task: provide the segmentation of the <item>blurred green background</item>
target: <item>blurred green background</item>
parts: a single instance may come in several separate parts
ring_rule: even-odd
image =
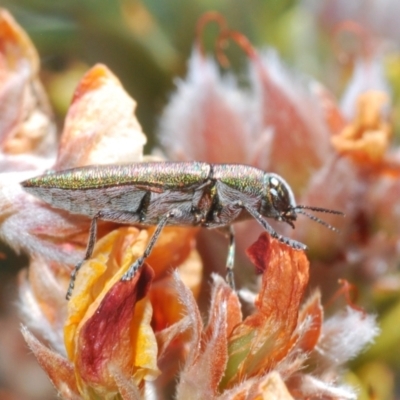
[[[227,20],[230,28],[243,32],[257,48],[272,46],[294,68],[323,82],[336,96],[340,96],[352,72],[352,63],[340,63],[330,29],[321,18],[317,18],[312,1],[278,0],[222,0],[218,1],[204,0],[189,1],[181,0],[63,0],[59,1],[37,0],[0,0],[0,6],[7,8],[28,33],[38,50],[41,58],[44,82],[47,87],[53,105],[61,121],[68,107],[73,89],[84,72],[96,62],[103,62],[119,77],[127,91],[138,101],[138,117],[149,139],[147,150],[153,147],[157,121],[163,108],[174,88],[174,79],[178,76],[184,76],[187,61],[194,43],[196,23],[204,12],[212,10],[219,11]],[[388,77],[393,84],[395,104],[397,110],[400,85],[400,57],[394,57],[388,61]],[[246,55],[232,44],[227,52],[235,70],[239,71],[246,66]],[[207,50],[212,53],[218,29],[211,23],[204,32],[203,41]],[[396,116],[396,126],[400,125]]]
[[[42,61],[43,78],[55,109],[61,120],[67,109],[73,89],[81,76],[89,67],[98,62],[104,63],[119,77],[127,91],[138,101],[138,117],[149,139],[148,150],[154,143],[154,134],[160,113],[174,87],[174,77],[184,75],[186,64],[194,42],[196,22],[205,11],[215,10],[221,12],[227,20],[231,28],[243,32],[256,47],[272,46],[277,48],[282,57],[304,72],[312,74],[317,78],[324,79],[326,58],[334,59],[331,49],[321,45],[325,40],[322,35],[315,35],[312,16],[294,0],[228,0],[215,1],[205,0],[190,1],[182,0],[167,0],[163,1],[149,0],[67,0],[59,1],[37,0],[1,0],[0,5],[9,9],[14,16],[27,32],[38,49]],[[244,54],[232,44],[227,52],[235,68],[244,67],[246,59]],[[211,23],[205,30],[203,38],[206,49],[212,52],[218,28]],[[333,84],[337,77],[333,72],[329,79]]]

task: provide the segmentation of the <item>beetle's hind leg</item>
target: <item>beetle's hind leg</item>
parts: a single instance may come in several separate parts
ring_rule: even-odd
[[[229,225],[228,227],[218,228],[218,230],[222,233],[228,238],[229,242],[228,252],[226,262],[226,275],[225,279],[229,286],[235,291],[234,273],[234,269],[233,271],[234,266],[235,254],[235,238],[233,226]]]
[[[72,294],[75,284],[76,277],[78,272],[85,261],[89,260],[92,255],[96,241],[97,237],[97,223],[99,219],[104,220],[120,223],[127,224],[132,224],[140,222],[141,214],[139,213],[119,212],[107,210],[102,210],[97,213],[93,218],[91,224],[89,232],[89,237],[85,255],[83,259],[75,266],[72,272],[69,285],[66,296],[66,299],[69,300]]]
[[[71,273],[69,285],[66,296],[66,299],[69,300],[72,294],[75,284],[76,277],[79,270],[84,262],[88,260],[92,255],[97,236],[97,220],[102,216],[100,210],[93,218],[91,222],[89,233],[89,237],[85,254],[84,258],[77,264],[75,266]]]

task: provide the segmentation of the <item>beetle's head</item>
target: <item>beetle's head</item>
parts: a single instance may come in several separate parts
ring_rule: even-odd
[[[288,183],[283,178],[276,174],[272,173],[265,173],[264,178],[264,193],[260,211],[263,216],[288,223],[293,229],[298,214],[302,214],[336,232],[337,229],[317,217],[306,212],[305,210],[335,214],[340,215],[344,215],[342,212],[318,207],[300,205],[296,205],[294,195]]]
[[[297,219],[296,205],[293,193],[289,185],[283,178],[276,174],[272,173],[265,173],[264,178],[264,194],[261,209],[261,214],[266,217],[271,218],[288,223],[290,225],[294,228],[293,222]]]

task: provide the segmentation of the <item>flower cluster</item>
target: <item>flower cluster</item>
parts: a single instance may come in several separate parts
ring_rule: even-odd
[[[369,390],[360,379],[358,389],[342,381],[346,363],[355,357],[380,333],[374,317],[351,304],[327,316],[321,301],[335,291],[332,279],[361,273],[365,284],[380,285],[394,269],[399,258],[400,222],[396,204],[399,191],[400,151],[390,148],[392,129],[388,115],[391,96],[373,83],[385,80],[379,73],[373,78],[366,64],[356,71],[341,107],[330,92],[319,83],[288,71],[274,51],[257,51],[240,33],[229,30],[219,15],[205,16],[221,22],[221,44],[230,39],[237,41],[249,57],[248,87],[244,90],[229,73],[222,75],[216,62],[206,56],[197,42],[190,59],[187,79],[181,80],[160,121],[160,141],[169,159],[250,164],[264,170],[276,172],[287,179],[300,203],[345,211],[347,218],[332,216],[326,220],[343,231],[338,235],[311,220],[300,220],[292,236],[310,246],[307,255],[260,233],[251,220],[237,226],[238,243],[251,244],[246,253],[253,267],[246,270],[246,261],[236,278],[239,287],[248,282],[255,265],[261,276],[254,291],[234,291],[216,274],[209,283],[206,272],[220,261],[213,242],[202,252],[196,247],[197,228],[166,227],[145,263],[131,281],[121,281],[121,277],[144,250],[153,230],[100,221],[94,253],[80,268],[70,302],[65,300],[71,266],[82,259],[91,220],[51,208],[24,192],[18,182],[51,169],[58,170],[94,164],[146,161],[143,151],[146,138],[134,114],[136,104],[109,69],[97,64],[85,74],[75,91],[56,150],[55,125],[38,77],[38,54],[27,36],[7,12],[0,10],[0,97],[11,99],[0,117],[0,238],[17,251],[29,253],[30,266],[20,277],[20,306],[26,325],[22,329],[24,339],[62,398],[69,399],[138,399],[143,398],[222,399],[296,398],[355,399],[359,390]],[[210,286],[211,298],[204,323],[201,309]],[[369,88],[359,74],[368,76]],[[309,255],[313,267],[311,283]]]

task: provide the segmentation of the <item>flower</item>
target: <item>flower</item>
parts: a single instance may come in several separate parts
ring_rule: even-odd
[[[139,387],[146,380],[153,380],[159,373],[156,363],[157,349],[155,337],[150,325],[152,310],[149,300],[145,298],[154,275],[153,271],[146,265],[141,270],[127,285],[118,280],[130,265],[134,257],[140,255],[145,245],[145,234],[138,238],[139,231],[132,228],[122,228],[104,237],[97,245],[92,259],[83,266],[82,273],[78,276],[76,289],[71,300],[68,304],[67,317],[64,321],[64,337],[67,357],[53,352],[37,342],[25,328],[24,334],[28,344],[61,394],[72,393],[83,398],[91,398],[96,395],[105,398],[111,398],[120,391],[127,390],[124,386]]]
[[[225,42],[230,37],[242,47],[249,60],[248,86],[241,88],[229,72],[222,74],[215,63],[195,48],[192,54],[187,78],[179,82],[160,122],[160,136],[163,140],[165,152],[172,157],[177,156],[177,147],[184,143],[185,159],[201,158],[213,162],[238,162],[232,155],[241,157],[240,161],[268,171],[280,173],[290,183],[300,204],[340,210],[346,214],[345,218],[327,215],[323,219],[340,230],[340,235],[309,219],[299,220],[291,236],[307,245],[313,269],[312,286],[320,286],[322,293],[328,297],[334,290],[333,283],[339,278],[358,278],[366,297],[370,297],[367,284],[381,291],[385,285],[387,293],[398,290],[396,275],[400,234],[395,196],[399,183],[399,150],[391,140],[392,124],[390,119],[392,98],[384,72],[385,53],[380,45],[358,58],[341,103],[320,83],[287,69],[273,51],[261,51],[253,48],[246,38],[237,32],[227,31],[221,33]],[[259,231],[252,220],[237,225],[236,234],[239,250],[252,241]],[[248,265],[239,254],[240,271],[236,272],[237,280],[245,286],[250,282]],[[275,229],[289,236],[288,229],[277,225]],[[230,121],[235,121],[234,137],[230,131]],[[290,381],[307,384],[311,378]],[[225,109],[236,117],[226,117]],[[222,106],[222,112],[210,113],[218,109]],[[213,262],[212,254],[205,257]],[[183,131],[180,124],[186,127]]]
[[[4,106],[2,110],[2,121],[0,129],[1,170],[5,171],[9,168],[27,169],[30,164],[34,165],[38,162],[34,156],[49,156],[55,149],[55,127],[50,107],[45,93],[38,76],[39,70],[39,59],[36,49],[27,35],[6,10],[0,8],[0,101]],[[24,158],[16,155],[31,155]]]
[[[398,151],[391,149],[391,124],[389,120],[391,97],[383,70],[383,52],[381,47],[359,59],[345,91],[342,103],[338,103],[328,89],[313,79],[287,69],[273,50],[261,51],[254,49],[246,38],[234,31],[222,31],[224,42],[230,38],[241,46],[249,59],[248,88],[240,88],[232,75],[220,73],[215,62],[200,52],[197,45],[193,51],[186,80],[178,82],[176,92],[167,106],[160,122],[160,135],[167,156],[182,158],[182,147],[186,150],[184,160],[202,159],[212,162],[235,162],[248,163],[261,169],[281,174],[287,180],[300,204],[344,211],[346,218],[326,214],[323,219],[340,230],[340,236],[309,219],[302,218],[291,235],[287,226],[275,227],[281,232],[307,244],[312,260],[333,263],[336,258],[341,266],[342,258],[354,260],[355,251],[364,260],[363,252],[368,252],[368,242],[385,235],[383,231],[367,232],[364,227],[373,223],[373,212],[377,198],[371,196],[379,182],[383,182],[394,190],[397,186],[399,171]],[[237,230],[239,250],[249,245],[260,231],[253,220],[238,225]],[[385,260],[398,257],[398,251],[392,246],[392,255]],[[396,220],[395,209],[390,207],[389,214]],[[400,237],[397,229],[396,238]]]
[[[382,117],[381,110],[387,101],[387,96],[382,92],[366,92],[359,96],[357,102],[357,114],[355,117],[354,122],[345,127],[339,135],[332,136],[331,140],[332,144],[338,152],[340,154],[348,155],[353,158],[359,163],[373,164],[377,162],[381,162],[389,146],[389,142],[391,134],[391,127]]]
[[[263,270],[262,283],[254,304],[256,310],[246,318],[242,317],[239,298],[220,277],[214,276],[213,288],[208,323],[204,327],[194,298],[176,275],[177,292],[186,308],[186,318],[190,318],[191,344],[177,387],[177,398],[210,399],[254,399],[264,396],[278,395],[288,399],[306,399],[310,397],[333,399],[356,399],[356,393],[351,387],[338,384],[338,367],[356,355],[366,344],[371,343],[378,332],[374,318],[359,311],[349,308],[324,322],[323,312],[319,292],[314,292],[301,308],[301,303],[308,281],[309,263],[304,253],[290,249],[275,240],[271,240],[263,233],[258,240],[248,251],[249,256],[259,269]]]
[[[396,19],[392,16],[399,10],[397,1],[387,0],[383,3],[379,1],[371,1],[367,10],[363,1],[357,0],[350,4],[344,0],[329,0],[322,3],[317,1],[308,1],[307,4],[316,15],[321,25],[325,29],[334,29],[340,22],[347,21],[354,21],[358,23],[374,34],[375,37],[385,37],[394,41],[398,40],[400,36],[399,28]]]
[[[64,267],[82,260],[90,220],[54,209],[27,195],[15,182],[51,169],[57,170],[92,164],[142,161],[146,138],[134,114],[136,104],[105,65],[94,65],[79,83],[66,118],[57,153],[53,149],[21,167],[25,178],[15,172],[13,165],[18,162],[10,148],[24,149],[24,156],[32,154],[52,131],[31,142],[20,135],[21,146],[2,146],[3,161],[10,172],[0,174],[0,236],[15,249],[28,252],[31,266],[19,276],[20,306],[26,325],[22,330],[26,342],[58,392],[64,398],[138,399],[162,394],[176,398],[253,399],[262,397],[356,399],[356,390],[342,381],[347,362],[357,356],[379,333],[375,318],[351,303],[328,315],[322,300],[334,290],[331,278],[361,271],[365,282],[376,282],[395,266],[398,255],[399,224],[396,209],[398,182],[398,151],[390,150],[391,127],[383,101],[390,109],[390,96],[383,87],[372,87],[382,78],[379,67],[373,71],[378,75],[366,92],[359,78],[368,74],[367,61],[357,70],[341,107],[325,87],[285,68],[274,51],[256,51],[245,37],[222,24],[219,45],[233,38],[249,56],[248,89],[243,89],[230,74],[222,78],[216,63],[205,57],[199,45],[193,52],[188,79],[180,84],[161,121],[164,148],[171,158],[182,160],[201,159],[206,161],[247,163],[286,176],[300,204],[345,210],[346,220],[329,214],[325,221],[342,229],[342,235],[327,231],[327,224],[313,216],[296,224],[298,228],[292,236],[310,246],[307,254],[269,237],[265,232],[248,248],[247,257],[261,275],[244,297],[244,311],[238,294],[219,277],[213,274],[207,324],[202,319],[209,284],[203,276],[218,263],[217,241],[200,254],[195,245],[196,228],[165,227],[150,256],[131,280],[121,281],[121,277],[144,252],[155,229],[100,222],[93,254],[80,267],[70,302],[64,301],[71,269]],[[6,73],[12,78],[20,73],[20,66],[28,65],[33,82],[36,78],[35,53],[24,35],[5,14],[13,35],[5,34],[8,45],[1,47],[24,61]],[[238,241],[242,248],[259,232],[247,221],[238,230]],[[255,276],[243,265],[236,273],[239,288]],[[41,106],[28,114],[43,113]],[[313,266],[310,284],[310,261]],[[13,59],[6,51],[6,60]]]
[[[143,252],[146,245],[148,235],[146,231],[128,227],[112,231],[97,242],[92,258],[82,266],[76,280],[75,288],[70,301],[66,304],[65,297],[68,280],[64,278],[64,285],[56,287],[44,300],[45,288],[43,284],[49,282],[49,278],[42,275],[30,276],[30,284],[37,284],[32,288],[26,280],[21,287],[22,306],[28,322],[33,321],[30,325],[36,330],[54,333],[46,338],[58,352],[54,352],[36,340],[26,327],[23,331],[26,341],[59,392],[67,398],[73,393],[81,398],[89,399],[96,395],[106,399],[120,394],[144,391],[145,383],[153,381],[161,372],[157,366],[158,354],[158,347],[152,321],[157,325],[157,315],[153,316],[153,308],[150,301],[154,296],[150,289],[151,283],[155,276],[154,270],[149,267],[152,263],[151,258],[127,284],[119,279],[129,267]],[[164,252],[168,246],[168,236],[177,237],[170,228],[156,246],[156,252]],[[47,264],[43,261],[32,265],[30,269],[43,271]],[[185,252],[184,247],[175,246],[177,254]],[[170,311],[170,316],[179,321],[179,315]],[[155,287],[155,291],[160,293],[160,288]],[[156,309],[161,307],[155,303]],[[173,301],[168,305],[173,307]],[[168,321],[168,316],[162,319]]]
[[[62,263],[75,264],[82,256],[81,249],[85,245],[89,220],[47,207],[22,191],[18,182],[30,176],[44,173],[47,168],[63,169],[81,165],[132,160],[141,161],[143,146],[146,139],[134,115],[135,103],[126,93],[117,78],[104,65],[96,65],[84,76],[76,90],[65,123],[55,164],[55,153],[48,152],[53,158],[36,158],[35,164],[27,165],[23,174],[13,171],[14,160],[18,163],[16,156],[3,158],[11,172],[1,174],[2,215],[1,226],[2,237],[15,249],[28,251],[31,256],[29,273],[20,278],[20,308],[28,326],[45,339],[54,350],[50,349],[36,339],[27,328],[22,329],[25,339],[61,395],[67,398],[75,396],[89,398],[95,393],[106,397],[118,392],[143,390],[144,382],[155,378],[159,373],[157,365],[157,344],[150,321],[159,326],[169,325],[179,319],[179,304],[173,309],[174,300],[169,303],[170,308],[166,314],[162,301],[154,307],[156,317],[152,317],[152,308],[147,290],[154,276],[156,283],[151,296],[155,298],[167,293],[170,277],[165,273],[172,267],[179,267],[188,284],[196,291],[200,284],[201,266],[193,246],[194,229],[166,228],[148,262],[154,265],[154,270],[147,267],[121,291],[118,282],[114,292],[107,290],[97,293],[95,288],[104,283],[103,273],[107,270],[106,259],[112,260],[114,271],[126,269],[143,250],[146,242],[146,231],[129,228],[115,229],[115,224],[101,222],[98,233],[100,239],[95,251],[90,263],[82,268],[78,277],[76,290],[69,304],[64,299],[69,280],[69,272]],[[4,32],[16,32],[15,37],[37,58],[35,50],[26,36],[7,13],[2,13]],[[119,278],[108,270],[109,278],[117,282]],[[116,338],[121,345],[119,355],[114,345]],[[130,315],[113,312],[125,308]],[[140,345],[135,349],[126,353],[131,344]],[[13,90],[13,84],[22,80],[12,79],[9,86]],[[6,155],[11,147],[4,146],[2,154]],[[115,318],[114,325],[108,323],[112,314]],[[16,44],[14,53],[20,55]],[[28,146],[25,154],[33,151]],[[102,269],[91,268],[102,264]],[[14,48],[7,44],[4,49]],[[108,317],[105,309],[111,310]],[[14,35],[10,44],[14,45]],[[33,70],[37,74],[37,64]],[[9,74],[17,74],[17,69]],[[121,143],[125,153],[120,150]]]
[[[43,159],[41,168],[28,168],[23,174],[14,172],[0,175],[2,211],[3,216],[0,228],[2,239],[17,251],[25,250],[44,256],[49,259],[75,265],[83,256],[76,251],[76,246],[84,247],[86,240],[86,234],[90,220],[76,216],[71,216],[62,211],[51,209],[24,192],[19,184],[22,180],[44,173],[47,168],[59,169],[98,163],[98,164],[116,162],[115,154],[122,160],[140,161],[145,141],[145,137],[136,118],[132,114],[136,104],[127,94],[116,77],[104,65],[97,65],[86,74],[77,89],[66,119],[64,130],[61,137],[56,161]],[[116,149],[123,142],[125,153]],[[109,107],[109,113],[104,114],[104,107]],[[100,234],[105,231],[100,227]]]
[[[145,298],[155,273],[145,265],[135,277],[125,285],[120,279],[135,259],[143,253],[146,242],[138,237],[138,231],[131,228],[122,228],[118,231],[114,231],[97,243],[96,252],[79,275],[73,295],[68,305],[68,313],[64,328],[65,347],[69,358],[74,364],[76,378],[81,395],[85,398],[90,398],[94,391],[98,396],[106,397],[119,392],[118,381],[114,375],[118,375],[140,387],[144,380],[153,380],[160,373],[156,365],[157,349],[155,337],[150,325],[152,313],[151,303]]]

